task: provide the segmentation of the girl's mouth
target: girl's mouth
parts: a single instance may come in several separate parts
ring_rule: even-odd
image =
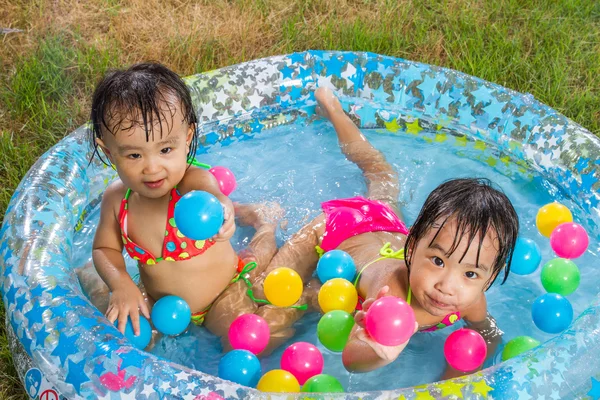
[[[145,185],[150,188],[153,189],[159,188],[164,183],[164,179],[161,179],[161,180],[150,182],[144,182]]]

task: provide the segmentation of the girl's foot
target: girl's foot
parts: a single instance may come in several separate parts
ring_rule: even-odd
[[[242,226],[251,226],[258,230],[258,228],[264,225],[275,225],[282,220],[284,214],[284,210],[277,202],[266,202],[262,203],[244,204],[238,203],[234,203],[234,207],[237,221]]]
[[[315,92],[315,97],[318,103],[316,110],[317,114],[322,116],[326,118],[331,121],[331,120],[334,115],[339,113],[344,114],[341,104],[338,99],[335,95],[329,88],[323,87],[319,87]]]

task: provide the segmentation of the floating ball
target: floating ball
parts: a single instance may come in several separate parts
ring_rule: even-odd
[[[462,328],[450,334],[446,340],[444,347],[444,354],[449,365],[455,369],[464,372],[473,371],[484,363],[487,353],[487,346],[485,341],[479,333],[470,329]]]
[[[570,260],[562,258],[554,258],[543,265],[541,273],[541,281],[545,290],[550,293],[557,293],[563,296],[573,293],[578,287],[580,283],[580,273],[578,268],[575,263]]]
[[[340,310],[334,310],[326,313],[320,320],[317,326],[317,333],[319,341],[329,350],[335,352],[341,352],[344,348],[348,340],[350,334],[355,322],[353,317],[348,312]]]
[[[358,300],[358,295],[355,287],[348,280],[340,278],[335,278],[329,280],[321,286],[318,296],[318,302],[323,312],[326,313],[333,310],[342,310],[351,313],[355,310]]]
[[[249,351],[254,354],[258,354],[265,349],[268,344],[270,337],[270,330],[266,321],[260,316],[253,314],[243,314],[235,319],[230,326],[228,333],[228,338],[233,349],[241,349]]]
[[[130,317],[129,316],[126,325],[124,334],[127,339],[137,348],[141,350],[146,348],[150,342],[152,335],[152,329],[150,324],[144,316],[140,315],[139,316],[140,334],[137,336],[134,335],[134,332]],[[116,327],[118,324],[118,320],[114,322]]]
[[[160,332],[166,335],[177,335],[185,331],[191,320],[191,313],[190,308],[186,301],[177,296],[170,295],[160,298],[154,305],[151,312],[151,319],[156,329]]]
[[[344,389],[340,382],[334,377],[330,375],[324,374],[320,374],[314,376],[310,378],[303,384],[302,388],[302,392],[309,393],[343,393]]]
[[[573,218],[569,209],[565,206],[557,202],[553,202],[545,205],[539,209],[536,218],[536,225],[540,233],[544,236],[549,237],[554,229],[559,225],[566,222],[572,222]]]
[[[519,237],[516,243],[511,263],[510,272],[519,275],[525,275],[533,273],[538,267],[542,258],[539,248],[533,240],[526,238]]]
[[[573,318],[573,311],[572,306],[568,300],[559,294],[551,293],[547,293],[538,297],[534,302],[532,306],[532,317],[535,324],[539,329],[547,333],[555,334],[561,332],[569,326]]]
[[[518,336],[508,342],[504,348],[502,352],[502,361],[505,361],[509,359],[517,356],[540,345],[540,342],[528,336]]]
[[[191,191],[180,198],[175,206],[174,215],[174,222],[181,233],[192,240],[206,240],[216,235],[223,224],[224,218],[224,212],[223,207],[217,198],[213,195],[204,191]],[[172,224],[171,219],[168,223]]]
[[[589,243],[589,239],[586,231],[580,224],[570,222],[558,225],[552,232],[550,236],[550,243],[553,250],[559,257],[571,259],[580,257],[586,250]]]
[[[341,250],[331,250],[324,254],[319,260],[317,266],[317,275],[322,283],[324,283],[331,279],[338,278],[342,278],[352,282],[356,274],[356,267],[353,259],[349,254]]]
[[[323,369],[324,361],[322,354],[313,344],[305,342],[298,342],[289,346],[283,353],[281,359],[281,369],[292,373],[297,379],[299,384],[302,385],[310,378],[321,373]]]
[[[280,267],[270,272],[265,279],[264,284],[264,292],[269,302],[278,307],[288,307],[296,303],[301,297],[303,290],[303,282],[297,272],[292,269],[285,267]]]
[[[225,167],[221,166],[215,166],[209,170],[215,177],[219,185],[221,191],[224,195],[229,196],[235,189],[237,185],[236,179],[232,171]]]
[[[414,332],[415,326],[415,316],[411,307],[403,300],[397,297],[391,296],[385,296],[375,301],[370,307],[366,313],[365,320],[365,327],[370,336],[378,343],[388,346],[396,346],[408,341]]]
[[[256,388],[261,391],[266,392],[300,392],[300,386],[297,380],[290,372],[279,369],[276,369],[266,372],[259,381]]]
[[[261,376],[261,366],[257,357],[249,351],[239,349],[241,350],[232,350],[222,357],[218,369],[218,376],[222,379],[228,380],[242,385],[255,388]]]

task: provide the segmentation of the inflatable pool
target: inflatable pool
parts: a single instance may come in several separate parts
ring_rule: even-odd
[[[555,184],[562,195],[580,206],[586,219],[580,222],[597,230],[599,220],[600,141],[581,127],[533,98],[452,70],[370,53],[311,51],[253,61],[186,78],[198,111],[202,153],[217,143],[222,147],[237,139],[247,139],[280,125],[309,125],[314,119],[314,88],[327,85],[344,98],[343,105],[361,128],[377,128],[404,135],[421,136],[426,141],[457,145],[474,142],[490,166],[501,168],[509,159],[544,176]],[[213,399],[303,398],[302,394],[266,394],[182,366],[134,348],[86,299],[74,274],[74,235],[86,230],[86,216],[98,206],[104,188],[116,175],[97,161],[89,165],[90,153],[86,139],[88,127],[83,126],[61,141],[37,161],[16,190],[6,212],[1,230],[0,263],[3,296],[10,346],[20,378],[30,396],[48,399],[69,398],[143,399],[158,398]],[[544,397],[566,399],[600,395],[600,298],[598,294],[567,330],[528,353],[471,375],[449,381],[396,390],[338,394],[330,397],[357,399],[486,398],[508,399]]]

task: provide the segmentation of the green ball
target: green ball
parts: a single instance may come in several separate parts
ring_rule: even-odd
[[[330,375],[324,374],[320,374],[312,377],[308,379],[302,387],[301,391],[307,393],[343,393],[344,389],[339,381],[334,377]]]
[[[546,291],[550,293],[557,293],[564,296],[571,294],[577,289],[580,283],[580,273],[578,268],[574,262],[568,259],[560,258],[556,258],[547,262],[543,267],[541,273],[541,282]]]
[[[341,310],[334,310],[325,314],[320,320],[317,327],[317,334],[320,341],[329,351],[340,352],[344,349],[351,331],[354,325],[354,318],[348,313]]]
[[[502,361],[505,361],[509,359],[517,356],[540,345],[540,342],[528,336],[518,336],[507,343],[502,352]]]

